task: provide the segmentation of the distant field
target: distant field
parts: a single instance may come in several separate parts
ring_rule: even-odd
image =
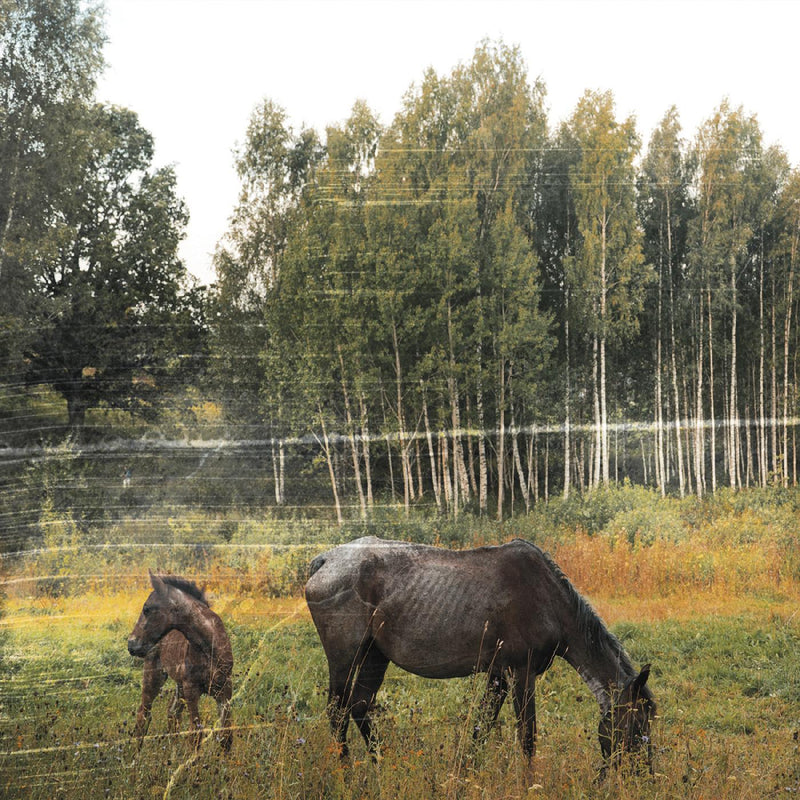
[[[147,594],[147,584],[120,591],[89,590],[60,597],[37,596],[26,584],[8,584],[0,630],[0,783],[12,798],[188,798],[489,798],[715,798],[789,797],[800,791],[800,619],[797,593],[783,585],[770,592],[763,579],[753,575],[755,591],[727,592],[716,585],[656,592],[646,575],[623,592],[601,576],[614,560],[590,558],[588,552],[563,550],[560,561],[577,572],[576,585],[586,593],[637,663],[653,662],[652,688],[659,704],[654,777],[618,774],[599,787],[593,783],[599,763],[596,703],[576,674],[560,661],[538,683],[539,748],[533,776],[526,773],[517,743],[510,706],[501,713],[502,726],[479,752],[472,747],[469,732],[483,678],[438,682],[414,678],[392,667],[379,697],[383,758],[379,767],[372,764],[351,726],[352,763],[345,768],[333,752],[324,713],[327,683],[325,659],[301,597],[266,599],[253,592],[210,586],[213,605],[229,627],[236,660],[234,712],[236,739],[228,757],[211,738],[195,754],[185,736],[166,736],[167,688],[156,703],[149,736],[139,754],[129,739],[140,690],[141,661],[129,656],[124,643]],[[214,721],[214,704],[205,699],[204,719]],[[666,548],[659,560],[670,563]]]

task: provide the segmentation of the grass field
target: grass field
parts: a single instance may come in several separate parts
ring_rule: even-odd
[[[654,777],[614,772],[602,785],[594,782],[601,759],[597,739],[598,707],[585,686],[565,662],[559,662],[536,684],[540,741],[533,772],[527,771],[517,743],[511,705],[501,713],[501,725],[481,750],[473,747],[470,734],[484,678],[437,682],[416,678],[391,667],[378,699],[383,756],[379,765],[372,764],[355,729],[351,726],[352,761],[343,766],[334,752],[324,712],[327,684],[325,659],[301,596],[270,599],[223,585],[209,585],[213,606],[229,627],[235,655],[234,747],[228,756],[208,737],[196,753],[185,735],[166,735],[167,688],[156,703],[149,735],[138,753],[130,735],[139,698],[142,662],[127,655],[125,642],[149,589],[143,573],[139,585],[121,590],[91,588],[59,597],[35,594],[28,584],[8,582],[0,631],[0,784],[9,798],[193,798],[519,798],[747,798],[790,797],[800,793],[800,620],[797,587],[774,574],[764,576],[754,558],[705,546],[702,557],[716,559],[715,580],[670,586],[664,574],[698,553],[664,546],[658,555],[618,547],[601,551],[599,539],[578,539],[555,553],[562,566],[624,644],[635,663],[652,662],[651,687],[659,704]],[[609,573],[625,568],[639,577],[621,584]],[[216,706],[206,699],[202,707],[205,719],[213,724]]]

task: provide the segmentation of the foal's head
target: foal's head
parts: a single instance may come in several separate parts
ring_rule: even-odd
[[[131,655],[143,657],[166,633],[175,628],[180,613],[186,613],[186,609],[195,601],[207,605],[204,593],[193,582],[173,576],[158,576],[150,572],[150,578],[153,590],[145,602],[139,618],[133,630],[129,636],[127,646]]]
[[[646,684],[650,670],[650,665],[646,664],[641,671],[626,684],[615,698],[611,708],[602,718],[599,728],[600,743],[605,763],[618,764],[623,753],[631,753],[644,755],[648,769],[652,772],[652,749],[650,737],[650,725],[656,709],[656,705]]]

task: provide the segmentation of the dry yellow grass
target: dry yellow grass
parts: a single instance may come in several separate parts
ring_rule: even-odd
[[[381,692],[379,724],[387,746],[380,767],[371,766],[354,731],[352,764],[340,765],[332,749],[324,714],[326,675],[324,659],[302,596],[271,598],[262,593],[257,575],[233,576],[228,568],[206,567],[203,576],[213,605],[230,627],[237,660],[235,721],[239,727],[233,754],[226,760],[210,745],[195,757],[182,740],[165,740],[164,699],[155,710],[151,737],[139,757],[129,748],[127,731],[138,700],[140,666],[125,652],[125,640],[149,591],[146,576],[131,569],[100,577],[81,592],[54,597],[37,592],[35,582],[8,583],[0,627],[7,673],[0,683],[0,772],[17,797],[81,799],[98,796],[122,798],[330,798],[334,800],[393,798],[463,798],[474,800],[613,798],[620,800],[757,800],[800,793],[800,757],[796,735],[800,724],[800,586],[780,565],[778,549],[746,543],[734,546],[712,539],[644,545],[619,537],[577,535],[550,549],[560,566],[622,639],[636,661],[653,660],[652,686],[660,705],[655,776],[613,774],[603,786],[593,783],[600,756],[596,735],[597,709],[577,675],[560,662],[538,682],[540,745],[533,771],[524,768],[509,709],[503,711],[500,728],[481,753],[470,751],[471,710],[483,679],[427,683],[392,668]]]

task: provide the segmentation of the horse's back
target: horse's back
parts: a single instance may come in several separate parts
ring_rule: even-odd
[[[521,539],[503,545],[482,547],[465,550],[449,550],[444,548],[393,540],[384,540],[373,537],[363,537],[323,553],[311,562],[305,596],[311,602],[323,602],[348,589],[355,589],[363,598],[366,593],[373,599],[382,599],[381,595],[409,585],[409,581],[421,579],[446,588],[457,584],[470,585],[472,589],[510,583],[520,572],[527,573],[537,572],[537,562],[543,561],[542,551]]]
[[[326,651],[351,648],[370,636],[387,657],[407,670],[435,677],[467,673],[476,666],[476,656],[481,651],[490,657],[498,641],[505,641],[509,659],[517,658],[512,650],[522,652],[529,646],[522,631],[534,631],[537,640],[550,642],[554,628],[551,615],[531,620],[537,609],[528,602],[533,596],[544,607],[550,594],[556,590],[553,574],[539,549],[520,540],[503,545],[455,551],[430,546],[380,540],[370,537],[333,549],[320,557],[305,590],[309,607]]]

